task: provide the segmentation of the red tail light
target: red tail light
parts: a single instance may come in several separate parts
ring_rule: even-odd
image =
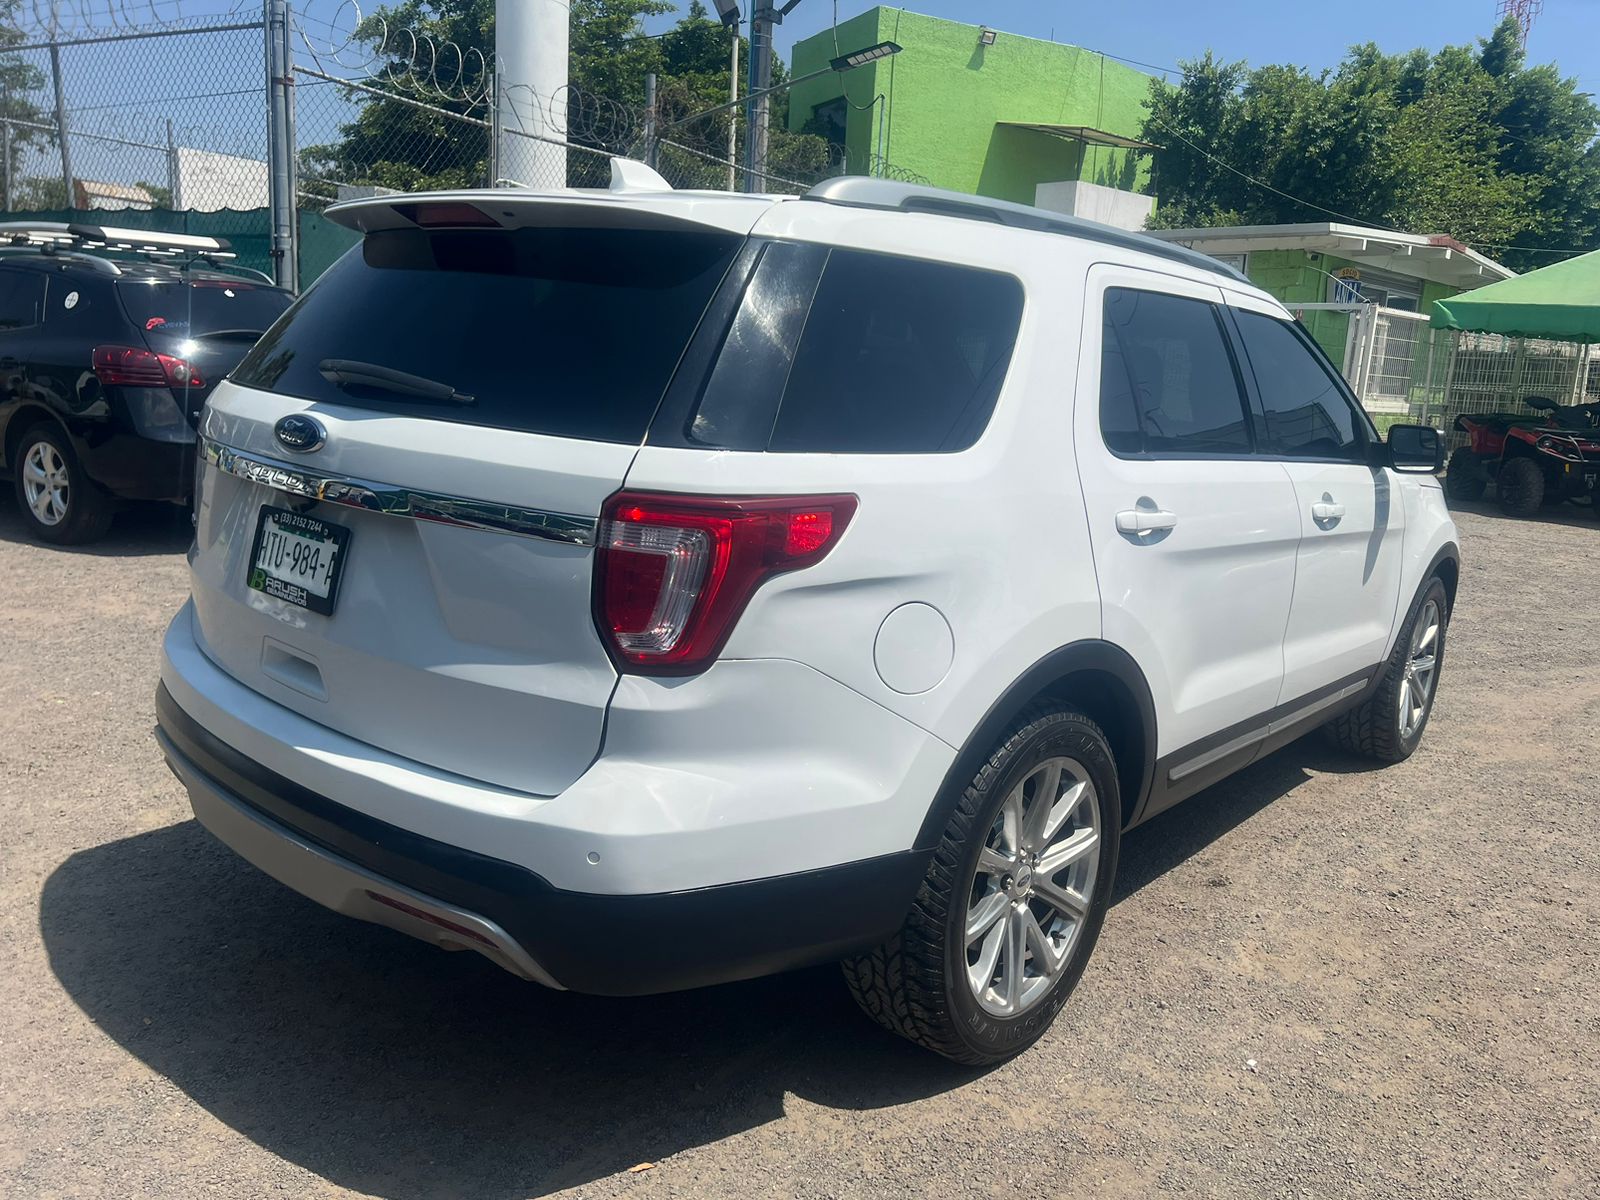
[[[610,498],[601,516],[594,591],[597,625],[621,668],[640,674],[692,674],[704,669],[718,654],[754,591],[770,576],[819,563],[840,539],[858,504],[851,495],[763,498],[701,498],[623,492]]]
[[[184,360],[140,348],[121,346],[99,346],[92,351],[93,370],[102,384],[142,387],[168,387],[180,389],[206,386],[199,372]]]

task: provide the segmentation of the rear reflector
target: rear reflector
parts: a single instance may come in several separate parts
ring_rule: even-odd
[[[618,665],[627,672],[655,674],[692,674],[705,669],[720,651],[754,591],[770,576],[816,564],[837,544],[857,507],[854,495],[765,498],[707,498],[623,492],[611,497],[602,513],[594,590],[597,626]]]
[[[92,365],[95,374],[102,384],[141,387],[170,388],[205,387],[205,383],[199,372],[184,360],[140,348],[121,346],[99,346],[92,351]]]

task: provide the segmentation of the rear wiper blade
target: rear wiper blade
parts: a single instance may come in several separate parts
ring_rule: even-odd
[[[361,361],[329,358],[321,361],[319,371],[329,381],[339,386],[367,386],[436,403],[475,404],[475,396],[456,391],[451,385],[376,364]]]

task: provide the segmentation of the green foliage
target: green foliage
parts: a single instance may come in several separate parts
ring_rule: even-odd
[[[700,0],[692,0],[676,24],[658,38],[643,34],[642,20],[675,11],[669,0],[571,0],[568,118],[570,142],[614,153],[641,153],[646,75],[658,75],[657,108],[664,138],[679,145],[661,147],[661,160],[675,178],[707,186],[722,186],[727,169],[706,159],[726,156],[730,121],[743,133],[743,110],[673,124],[728,101],[731,37]],[[481,185],[488,176],[487,131],[398,100],[375,98],[352,90],[346,94],[361,106],[356,119],[342,127],[340,141],[301,152],[301,172],[305,179],[377,185],[407,190]],[[375,43],[385,20],[391,29],[407,29],[438,44],[448,43],[492,57],[495,0],[403,0],[368,17],[359,33]],[[771,103],[769,159],[773,173],[805,179],[822,173],[829,150],[823,139],[786,131],[787,94],[779,92]],[[485,103],[445,99],[410,85],[407,61],[395,58],[372,73],[382,90],[426,100],[433,107],[483,118]],[[747,46],[741,42],[740,93],[747,91]],[[781,59],[774,59],[774,83],[787,78]],[[390,41],[409,51],[409,36]]]
[[[21,44],[25,39],[14,22],[21,0],[0,0],[0,117],[32,124],[10,126],[10,155],[0,154],[0,180],[13,176],[20,168],[25,150],[32,145],[53,144],[54,136],[47,130],[33,126],[49,122],[51,115],[27,98],[44,87],[45,78],[41,69],[21,55],[4,53],[5,49]],[[14,201],[20,209],[26,209],[23,193],[32,181],[16,178],[13,182]],[[65,194],[64,183],[59,179],[55,181],[58,193]]]
[[[1157,153],[1152,181],[1159,206],[1151,224],[1163,227],[1351,219],[1416,232],[1447,233],[1522,269],[1554,262],[1556,257],[1507,247],[1595,248],[1600,242],[1600,110],[1552,66],[1527,67],[1515,24],[1507,21],[1477,46],[1387,56],[1371,43],[1353,47],[1336,70],[1315,75],[1291,65],[1257,68],[1207,56],[1185,64],[1180,86],[1153,81],[1143,137],[1164,147]]]

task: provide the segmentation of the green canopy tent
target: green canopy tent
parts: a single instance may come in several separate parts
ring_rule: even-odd
[[[1431,318],[1433,327],[1531,338],[1600,344],[1600,250],[1433,303]]]

